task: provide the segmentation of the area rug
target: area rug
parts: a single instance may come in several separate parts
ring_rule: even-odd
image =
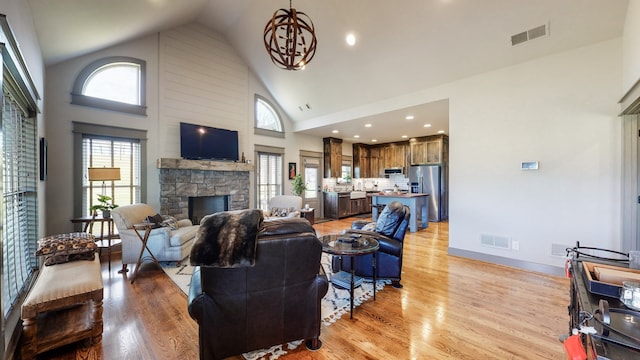
[[[322,322],[323,326],[328,326],[337,321],[341,316],[350,312],[349,290],[340,289],[330,285],[327,293],[323,299],[321,312],[323,317]],[[188,294],[189,285],[193,271],[193,267],[189,264],[188,258],[178,267],[175,262],[161,263],[165,272],[178,286],[185,294]],[[264,349],[242,354],[246,360],[275,359],[287,353],[287,350],[293,350],[302,343],[302,340],[281,345],[277,345],[269,349]],[[354,290],[354,307],[358,306],[373,296],[373,281],[364,281],[362,285]],[[332,274],[331,269],[331,256],[327,254],[323,253],[321,263],[329,279],[331,279]],[[376,292],[382,291],[390,281],[378,280],[376,286]]]

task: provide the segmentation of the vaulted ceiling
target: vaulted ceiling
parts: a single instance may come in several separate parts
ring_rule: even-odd
[[[319,136],[336,136],[346,140],[367,142],[374,138],[381,142],[402,140],[400,135],[423,136],[442,130],[448,133],[448,99],[408,106],[397,99],[437,85],[544,56],[622,36],[627,0],[292,0],[292,6],[308,15],[313,21],[318,39],[317,54],[303,71],[280,70],[270,61],[263,44],[263,27],[278,8],[289,8],[289,1],[282,0],[29,0],[46,65],[53,64],[125,41],[191,22],[200,23],[222,34],[259,78],[294,122],[295,130]],[[548,35],[516,46],[511,45],[511,36],[542,25],[547,25]],[[357,36],[356,46],[349,47],[344,40],[348,32]],[[405,115],[414,115],[414,120],[406,120]],[[371,128],[363,128],[365,123],[373,124]],[[338,134],[331,134],[332,129],[340,130]],[[353,139],[354,134],[362,135],[360,139]]]

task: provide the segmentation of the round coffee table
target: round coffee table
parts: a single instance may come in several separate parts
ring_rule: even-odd
[[[350,318],[353,318],[354,296],[354,281],[355,277],[354,270],[355,266],[354,257],[363,255],[372,254],[373,258],[372,264],[373,268],[373,284],[374,302],[376,295],[376,283],[377,279],[376,272],[376,252],[379,248],[379,243],[374,237],[358,234],[333,234],[320,237],[322,244],[322,251],[332,255],[343,256],[351,256],[350,296]],[[342,287],[341,285],[332,282],[332,284]]]

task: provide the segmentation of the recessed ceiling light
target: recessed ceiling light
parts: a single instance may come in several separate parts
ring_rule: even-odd
[[[425,124],[424,127],[426,128],[431,127],[431,124]]]
[[[332,130],[332,133],[337,134],[335,133],[339,133],[339,131],[337,130]]]
[[[445,131],[443,130],[439,130],[438,133],[441,134],[445,133]]]
[[[361,136],[359,135],[354,135],[354,138],[358,138]]]
[[[377,142],[377,140],[375,139],[370,140],[373,142]]]
[[[368,127],[372,127],[372,124],[368,123],[370,124],[366,124],[363,126]]]
[[[414,116],[413,115],[409,115],[404,118],[407,120],[413,120],[414,118]]]
[[[354,46],[356,43],[356,38],[354,34],[352,33],[348,33],[346,37],[346,41],[349,46]]]
[[[409,136],[406,135],[402,135],[401,138],[406,138]]]

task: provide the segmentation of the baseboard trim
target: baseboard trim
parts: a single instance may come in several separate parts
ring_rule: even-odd
[[[526,261],[487,254],[466,250],[456,248],[448,247],[448,254],[451,255],[501,265],[507,266],[533,272],[541,273],[556,276],[565,276],[565,271],[563,267],[559,267]]]

